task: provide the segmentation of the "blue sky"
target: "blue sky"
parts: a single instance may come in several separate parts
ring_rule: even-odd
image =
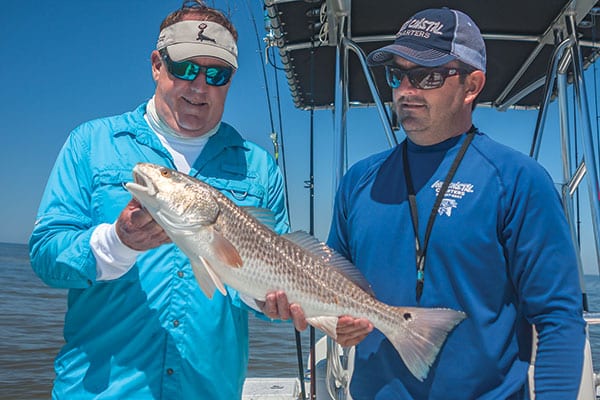
[[[0,16],[0,47],[4,55],[0,74],[3,102],[0,112],[2,145],[0,149],[0,242],[27,243],[46,180],[56,157],[69,132],[79,124],[90,119],[117,114],[130,110],[149,98],[154,91],[149,56],[155,45],[159,26],[165,15],[182,4],[180,0],[162,0],[44,1],[31,3],[18,0],[3,0]],[[275,71],[267,67],[268,83],[264,83],[262,67],[264,60],[259,50],[264,35],[262,2],[258,0],[208,0],[209,4],[228,11],[239,32],[240,66],[229,93],[224,120],[236,127],[244,136],[272,151],[270,119],[265,88],[268,84],[272,107],[280,101],[283,124],[279,131],[278,109],[273,109],[276,131],[284,138],[292,228],[309,230],[309,196],[303,182],[309,178],[309,112],[294,109],[284,75],[278,75],[279,89],[274,84]],[[316,111],[315,116],[315,198],[316,204],[315,235],[326,240],[333,199],[333,114],[327,111]],[[500,112],[488,109],[477,109],[474,118],[480,129],[499,141],[526,153],[529,149],[536,116],[535,112],[519,111]],[[386,149],[388,145],[374,109],[352,110],[349,115],[348,158],[350,164],[372,153]],[[540,162],[557,178],[560,173],[557,132],[551,128],[544,140]],[[596,272],[595,253],[586,249],[583,256],[587,272]],[[556,117],[546,122],[549,128],[558,125]],[[593,70],[585,76],[592,82]],[[258,41],[254,23],[258,30]]]

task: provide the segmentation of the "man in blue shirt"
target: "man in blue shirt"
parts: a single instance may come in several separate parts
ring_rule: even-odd
[[[203,4],[186,2],[182,8],[170,14],[162,23],[156,49],[151,54],[152,75],[156,85],[154,96],[132,112],[84,123],[71,133],[57,158],[42,199],[30,242],[30,253],[33,269],[47,285],[69,289],[64,329],[65,344],[55,362],[56,376],[52,396],[58,399],[79,399],[102,398],[229,399],[240,398],[248,360],[248,309],[232,289],[227,297],[216,293],[212,300],[207,299],[198,286],[187,257],[172,244],[162,229],[125,189],[123,183],[132,180],[132,169],[137,162],[156,163],[185,172],[213,185],[238,204],[271,209],[274,214],[277,232],[288,231],[288,216],[285,208],[283,179],[274,159],[263,149],[241,137],[235,129],[221,120],[228,89],[237,68],[237,31],[222,13]]]
[[[529,399],[528,372],[532,350],[532,325],[538,331],[534,378],[535,399],[576,399],[581,377],[585,331],[575,253],[557,191],[545,170],[531,158],[497,143],[472,126],[472,108],[485,83],[486,55],[484,42],[476,23],[462,12],[445,8],[420,11],[401,26],[394,43],[370,53],[367,61],[373,66],[384,66],[393,95],[394,110],[408,138],[397,147],[358,162],[345,175],[338,190],[328,244],[353,262],[364,274],[379,299],[392,305],[451,308],[465,312],[466,318],[451,332],[423,382],[410,373],[388,340],[367,321],[344,316],[338,320],[337,341],[344,346],[357,345],[350,391],[353,399]],[[296,326],[303,327],[302,312],[295,306],[294,315]]]

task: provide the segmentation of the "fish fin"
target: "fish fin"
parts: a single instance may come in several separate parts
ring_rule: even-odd
[[[271,230],[274,231],[277,223],[276,220],[275,215],[272,210],[266,208],[262,208],[249,206],[243,206],[242,209],[247,213],[256,219]]]
[[[220,262],[229,267],[235,268],[239,268],[243,266],[243,262],[239,253],[233,244],[227,239],[218,231],[214,230],[213,233],[213,238],[211,244],[215,256]]]
[[[317,257],[329,267],[332,268],[350,280],[373,297],[375,297],[374,293],[369,283],[359,269],[343,256],[313,236],[303,231],[296,231],[281,236],[292,242]]]
[[[215,288],[216,290],[216,285],[215,285],[203,264],[202,260],[197,261],[192,261],[191,264],[194,275],[198,284],[207,298],[212,299]]]
[[[200,258],[211,280],[216,287],[223,296],[227,296],[227,291],[224,286],[224,285],[219,277],[215,272],[214,269],[209,262],[205,258],[201,257]]]
[[[312,326],[319,329],[325,333],[330,337],[335,340],[337,336],[336,332],[338,317],[332,316],[321,316],[308,318],[305,320]]]
[[[421,381],[427,377],[429,370],[442,346],[449,332],[466,317],[465,313],[449,309],[428,308],[394,307],[395,320],[400,321],[394,325],[376,326],[390,341],[401,357],[406,366],[415,377]]]
[[[218,288],[221,293],[226,297],[227,293],[225,287],[208,262],[203,257],[199,257],[199,260],[193,261],[191,263],[195,278],[206,297],[212,299],[214,291]]]

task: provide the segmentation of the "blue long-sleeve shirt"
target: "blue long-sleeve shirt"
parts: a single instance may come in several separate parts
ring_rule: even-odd
[[[48,181],[30,241],[30,255],[33,268],[40,278],[50,286],[69,289],[68,306],[64,327],[65,344],[55,362],[56,377],[52,397],[68,399],[106,398],[223,399],[240,398],[248,360],[247,309],[233,290],[225,297],[218,293],[209,301],[198,286],[187,258],[175,245],[169,244],[142,253],[129,271],[117,280],[97,282],[95,259],[90,247],[90,237],[95,227],[102,223],[113,223],[132,196],[123,188],[123,183],[132,180],[132,168],[138,162],[149,162],[174,167],[172,158],[144,120],[145,103],[134,111],[119,116],[95,120],[81,125],[72,132],[60,153]],[[219,131],[210,139],[189,173],[216,187],[238,204],[271,209],[275,215],[277,232],[288,231],[288,216],[285,208],[283,180],[275,161],[265,150],[244,139],[229,125],[222,123]]]
[[[376,330],[357,346],[351,393],[354,399],[527,399],[527,372],[530,362],[533,324],[539,333],[535,373],[536,399],[576,399],[582,370],[585,333],[575,253],[558,195],[548,174],[534,160],[495,142],[483,134],[477,133],[457,171],[437,213],[426,254],[424,288],[421,302],[416,302],[416,276],[415,239],[404,177],[401,146],[366,159],[353,166],[342,180],[337,196],[328,244],[343,254],[362,271],[380,300],[395,305],[450,308],[466,312],[467,318],[451,331],[425,381],[421,383],[411,375],[389,342]],[[437,194],[464,139],[464,135],[433,146],[417,146],[409,141],[408,159],[416,191],[420,239],[423,244],[427,222]]]

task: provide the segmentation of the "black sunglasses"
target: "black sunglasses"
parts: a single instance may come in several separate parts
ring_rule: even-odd
[[[205,73],[205,83],[211,86],[225,86],[229,81],[233,72],[233,68],[226,66],[201,66],[190,61],[186,61],[176,62],[170,59],[170,58],[166,52],[160,52],[161,56],[165,63],[169,72],[170,73],[177,78],[188,81],[193,81],[201,73]]]
[[[411,84],[413,86],[418,89],[428,90],[443,87],[446,78],[457,75],[466,75],[472,72],[465,69],[458,68],[442,67],[429,68],[427,67],[420,67],[408,69],[404,69],[397,67],[385,65],[387,84],[394,89],[399,87],[404,77],[406,76]]]

